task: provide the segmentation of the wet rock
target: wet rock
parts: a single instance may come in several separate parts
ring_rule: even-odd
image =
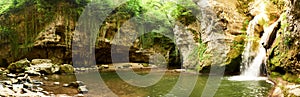
[[[186,69],[176,69],[173,71],[178,72],[186,72]]]
[[[74,82],[73,82],[69,84],[70,87],[74,87],[75,88],[79,87],[78,83]]]
[[[34,80],[33,79],[32,83],[38,85],[43,85],[44,83],[40,81]]]
[[[298,97],[300,97],[300,89],[298,88],[294,89],[291,90],[287,92],[289,92],[289,93],[294,95]]]
[[[60,66],[60,73],[73,74],[74,73],[74,69],[72,65],[68,64],[64,64]]]
[[[16,74],[9,73],[8,75],[7,73],[7,77],[15,78],[16,76]]]
[[[0,91],[0,95],[5,97],[9,97],[10,95],[16,93],[14,91],[8,88],[5,88]]]
[[[70,85],[68,84],[63,84],[63,87],[68,87]]]
[[[49,78],[48,77],[44,77],[44,80],[48,80]]]
[[[88,90],[86,86],[79,86],[78,89],[79,93],[83,93],[84,94],[88,93]]]
[[[44,90],[43,88],[38,87],[33,91],[38,92],[40,92]]]
[[[25,75],[21,77],[17,77],[17,80],[22,81],[23,81],[27,80],[28,76],[28,74],[25,74]]]
[[[50,93],[46,91],[43,91],[41,92],[47,95],[51,94]]]
[[[126,64],[121,67],[126,68],[132,67],[132,65],[128,64]]]
[[[6,85],[12,85],[12,82],[8,80],[3,80],[5,81],[0,81],[0,83],[2,83]]]
[[[25,68],[30,67],[31,64],[29,63],[31,62],[26,59],[22,59],[24,60],[20,60],[16,62],[12,63],[8,66],[8,70],[13,73],[23,73],[25,70]]]
[[[41,76],[41,73],[38,72],[33,70],[27,70],[29,71],[25,71],[25,73],[33,76]]]
[[[85,86],[85,84],[81,81],[75,81],[77,82],[72,82],[68,85],[71,87],[78,88],[80,86]]]
[[[33,93],[33,92],[25,88],[23,88],[23,91],[26,93]]]
[[[46,63],[52,63],[52,60],[48,59],[33,59],[31,62],[32,65],[34,65]]]
[[[30,67],[29,66],[29,70],[30,70],[41,73],[50,74],[56,73],[58,71],[55,67],[53,63],[44,63],[40,64],[37,64]]]
[[[151,68],[158,68],[158,66],[154,65],[150,65]]]
[[[60,97],[71,97],[73,96],[69,96],[65,94],[58,94],[55,96]]]
[[[33,81],[30,77],[29,75],[26,80],[27,82],[32,83],[33,83]]]
[[[34,85],[30,83],[26,82],[25,84],[24,82],[24,87],[27,88],[32,88]]]
[[[84,97],[84,95],[82,94],[79,94],[75,95],[75,97]]]
[[[84,86],[84,83],[81,81],[77,81],[75,82],[79,85],[77,86]]]
[[[12,78],[10,79],[11,83],[13,83],[14,84],[20,82],[16,79]]]
[[[1,82],[0,85],[0,90],[4,88],[4,86]]]
[[[61,82],[55,82],[52,84],[57,85],[61,84],[59,83]]]
[[[108,69],[109,67],[109,65],[101,65],[104,69]]]
[[[12,85],[13,91],[15,91],[16,92],[21,90],[25,87],[24,86],[23,84],[14,84]]]
[[[25,76],[25,73],[20,73],[16,76],[18,77],[22,77]]]

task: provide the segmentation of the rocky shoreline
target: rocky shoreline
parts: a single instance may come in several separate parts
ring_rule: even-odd
[[[0,96],[6,96],[4,97],[11,96],[15,97],[26,96],[30,96],[28,97],[35,96],[50,97],[65,96],[63,97],[70,96],[81,97],[88,93],[88,87],[81,81],[77,81],[75,75],[79,73],[94,72],[94,71],[99,72],[116,72],[116,70],[122,70],[126,71],[131,69],[136,72],[142,72],[146,73],[152,70],[160,71],[159,67],[155,65],[151,64],[141,63],[127,63],[107,64],[103,64],[87,68],[75,68],[71,65],[68,64],[58,65],[53,64],[50,59],[34,59],[30,61],[25,59],[12,63],[6,68],[0,68],[0,73],[3,75],[0,75]],[[279,78],[274,80],[269,80],[274,84],[274,88],[270,91],[269,96],[273,97],[296,96],[300,96],[300,85],[289,83]],[[54,79],[60,76],[65,76],[63,75],[68,75],[75,76],[69,81],[60,82]],[[165,70],[165,72],[174,73],[179,73],[183,72],[190,73],[184,69],[173,69],[171,70]]]
[[[68,64],[57,65],[52,63],[52,60],[48,59],[34,59],[30,61],[26,59],[23,59],[12,63],[6,68],[0,68],[0,83],[0,96],[6,96],[4,97],[11,96],[15,97],[24,96],[56,96],[84,96],[84,94],[88,93],[88,87],[81,81],[77,81],[75,75],[76,74],[96,71],[97,72],[114,72],[117,70],[124,70],[124,71],[132,69],[136,72],[142,72],[146,73],[152,70],[161,71],[160,67],[152,64],[142,63],[127,63],[107,64],[103,64],[90,67],[74,68],[72,65]],[[164,68],[163,71],[173,73],[188,72],[184,69],[175,69],[169,70]],[[54,79],[60,79],[59,76],[73,76],[70,81],[65,81],[61,82]]]
[[[274,82],[274,86],[273,89],[271,89],[269,96],[270,97],[300,97],[300,84],[292,83],[285,81],[281,78],[276,78],[274,79],[270,79]]]
[[[26,59],[21,59],[23,60],[20,60],[10,64],[7,68],[1,68],[0,71],[0,80],[1,78],[0,85],[0,96],[4,96],[6,97],[10,96],[17,97],[32,97],[32,96],[36,97],[59,96],[85,96],[82,94],[85,94],[89,91],[82,81],[77,81],[75,80],[71,82],[61,84],[60,82],[54,82],[46,76],[53,75],[71,75],[75,73],[73,66],[69,64],[57,65],[52,63],[52,60],[46,59],[34,59],[30,61]],[[67,91],[72,91],[70,92],[61,94],[50,91],[48,90],[56,90],[53,88],[60,89]]]

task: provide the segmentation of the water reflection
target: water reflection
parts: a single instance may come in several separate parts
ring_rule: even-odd
[[[108,73],[101,73],[101,78],[106,83],[98,83],[101,81],[95,81],[95,79],[100,79],[95,77],[100,74],[97,73],[99,72],[88,72],[90,73],[85,73],[79,74],[82,80],[83,78],[85,82],[89,89],[88,97],[89,96],[99,96],[106,97],[104,96],[110,97],[115,94],[119,96],[120,97],[144,97],[151,96],[149,97],[170,96],[175,96],[171,94],[166,95],[174,86],[178,80],[179,76],[179,73],[166,73],[158,83],[154,85],[147,87],[139,87],[133,86],[127,83],[120,78],[117,74],[112,72]],[[272,85],[264,81],[228,81],[226,76],[222,81],[220,86],[214,97],[258,97],[267,96],[270,89],[271,89]],[[200,97],[208,78],[208,76],[200,75],[202,76],[199,76],[195,87],[190,97]],[[63,76],[65,77],[57,76],[48,76],[55,78],[54,80],[64,81],[68,81],[75,80],[75,76],[70,75],[68,76]],[[186,89],[183,87],[176,87],[180,90],[184,91]],[[110,88],[113,93],[107,90],[105,90],[105,87]],[[186,78],[188,78],[189,74],[185,74]],[[188,82],[188,79],[183,80]]]

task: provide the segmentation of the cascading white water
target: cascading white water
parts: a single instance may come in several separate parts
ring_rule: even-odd
[[[268,33],[264,33],[264,34],[261,39],[259,43],[259,49],[257,54],[253,61],[252,60],[251,64],[245,66],[245,70],[241,72],[243,73],[241,74],[242,76],[257,77],[260,75],[260,68],[263,63],[264,59],[265,61],[266,54],[266,50],[263,46],[262,43],[265,39],[266,41],[266,39],[268,35]]]
[[[240,81],[251,80],[264,80],[268,78],[264,77],[259,77],[260,75],[260,68],[264,61],[266,56],[266,50],[263,46],[262,44],[267,37],[268,37],[269,33],[267,32],[265,32],[261,38],[259,43],[259,47],[258,51],[254,51],[252,50],[254,43],[256,43],[253,38],[256,36],[254,36],[255,28],[256,24],[257,26],[257,22],[253,20],[251,22],[250,20],[247,30],[247,34],[249,38],[242,56],[243,60],[242,62],[241,73],[242,71],[241,75],[237,76],[235,76],[228,79],[231,80],[236,80]],[[254,56],[254,60],[253,58]]]
[[[251,57],[254,57],[255,52],[252,51],[253,41],[254,43],[253,39],[254,41],[253,37],[254,39],[254,33],[255,25],[254,21],[250,21],[248,26],[247,29],[246,33],[247,31],[248,40],[245,48],[243,52],[242,57],[243,58],[242,63],[244,65],[241,65],[241,70],[239,71],[245,71],[245,70],[249,65],[250,64],[252,59],[254,59]]]

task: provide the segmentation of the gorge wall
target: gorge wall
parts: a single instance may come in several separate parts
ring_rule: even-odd
[[[181,67],[181,62],[183,57],[188,58],[184,51],[181,50],[179,45],[185,43],[176,43],[175,37],[179,37],[186,35],[191,35],[195,42],[193,50],[185,50],[193,52],[199,59],[191,63],[182,64],[187,68],[195,68],[201,72],[208,73],[211,66],[215,66],[226,67],[225,70],[227,74],[236,74],[240,72],[240,67],[242,60],[242,55],[247,38],[246,31],[249,21],[253,19],[255,15],[250,12],[251,10],[260,7],[254,4],[252,0],[193,0],[194,4],[199,9],[187,8],[182,8],[182,12],[189,12],[185,9],[191,9],[193,14],[179,16],[174,24],[167,29],[158,29],[158,32],[168,32],[168,30],[179,31],[175,33],[167,33],[171,38],[158,33],[149,33],[142,35],[143,30],[137,22],[131,21],[138,13],[125,12],[126,6],[131,4],[128,2],[114,9],[104,21],[97,33],[97,38],[95,42],[95,57],[96,63],[112,63],[111,50],[112,45],[120,45],[129,48],[129,58],[130,62],[149,62],[149,55],[159,53],[163,55],[169,63],[169,67],[177,68]],[[10,63],[25,58],[31,59],[40,58],[45,58],[54,60],[57,64],[66,63],[72,63],[72,53],[81,52],[79,51],[72,52],[72,42],[74,42],[74,33],[76,26],[81,25],[77,22],[89,1],[85,0],[63,0],[59,1],[33,0],[25,0],[16,4],[16,6],[1,12],[0,17],[0,31],[1,35],[0,62],[1,66],[5,67]],[[276,16],[280,16],[280,14],[285,13],[282,8],[286,7],[286,24],[282,21],[282,27],[278,36],[283,36],[276,39],[269,52],[268,66],[270,71],[278,72],[285,75],[286,71],[295,74],[299,74],[298,65],[299,54],[298,43],[299,34],[298,31],[298,16],[299,3],[295,0],[287,2],[286,6],[282,4],[283,0],[266,0],[280,10]],[[101,17],[101,8],[94,7],[96,11],[89,14]],[[116,34],[122,42],[115,44],[113,40]],[[128,37],[135,37],[132,43],[124,43],[124,41],[128,41]],[[149,28],[158,28],[166,25],[153,25]],[[139,15],[143,13],[143,10],[138,10]],[[192,39],[190,38],[183,38],[183,41]],[[183,28],[176,29],[180,24]],[[120,62],[125,61],[126,57],[120,60]],[[141,35],[140,37],[133,36],[136,35]],[[86,32],[83,31],[78,34]],[[258,31],[258,38],[260,32]],[[159,20],[154,22],[160,22]]]

